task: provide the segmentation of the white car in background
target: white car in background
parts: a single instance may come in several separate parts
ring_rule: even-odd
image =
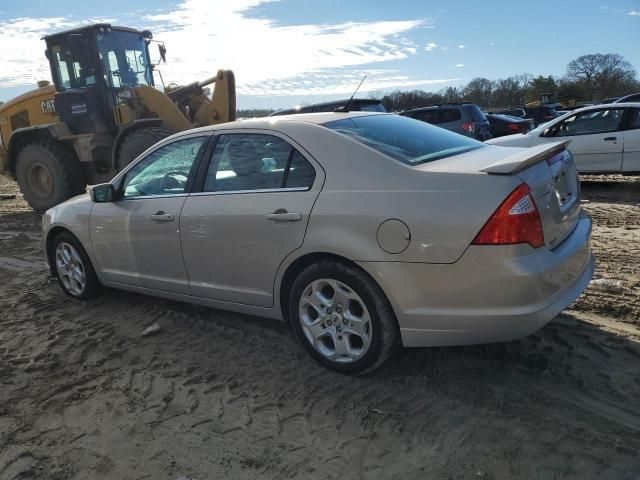
[[[591,106],[575,110],[544,124],[525,134],[516,134],[488,140],[488,144],[510,147],[532,147],[540,144],[557,142],[561,140],[570,140],[569,149],[574,156],[577,168],[580,173],[640,173],[640,103],[618,103]]]

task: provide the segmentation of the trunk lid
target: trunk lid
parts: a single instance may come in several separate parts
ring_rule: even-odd
[[[566,148],[569,142],[558,143],[541,145],[517,152],[480,170],[490,174],[515,175],[528,185],[539,212],[543,229],[546,247],[552,249],[559,245],[574,229],[579,219],[580,213],[580,184],[573,156]]]
[[[473,173],[515,177],[529,186],[531,194],[540,214],[546,247],[552,249],[559,245],[573,230],[577,224],[580,214],[580,185],[573,156],[566,148],[569,142],[543,144],[529,148],[514,148],[493,146],[427,164],[421,169],[433,171],[445,171],[453,173]]]

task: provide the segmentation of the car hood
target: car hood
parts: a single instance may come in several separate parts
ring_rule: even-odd
[[[513,147],[529,147],[531,144],[533,139],[533,135],[529,133],[525,134],[516,134],[504,136],[488,140],[485,143],[498,146]]]

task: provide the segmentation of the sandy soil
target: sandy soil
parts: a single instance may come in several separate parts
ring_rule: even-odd
[[[640,479],[640,178],[587,178],[583,185],[584,205],[595,220],[593,246],[598,259],[597,277],[614,280],[603,286],[594,284],[571,309],[533,336],[507,344],[474,347],[404,350],[371,377],[358,379],[336,375],[317,366],[295,342],[287,328],[279,323],[110,290],[93,303],[71,301],[48,275],[41,261],[39,216],[29,211],[21,198],[0,200],[0,479],[281,479],[368,478],[379,479]],[[0,195],[17,194],[16,185],[0,177]],[[141,337],[141,332],[154,321],[163,327],[155,336]]]

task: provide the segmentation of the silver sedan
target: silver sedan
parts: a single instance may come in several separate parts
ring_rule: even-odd
[[[506,341],[526,336],[546,324],[580,295],[592,277],[595,263],[589,247],[591,220],[580,208],[580,192],[574,162],[564,143],[547,144],[527,149],[490,146],[416,120],[389,114],[357,112],[284,116],[203,128],[176,134],[150,148],[109,183],[91,187],[89,192],[48,210],[42,220],[50,269],[67,293],[78,299],[92,298],[104,286],[287,321],[312,357],[327,367],[346,374],[363,374],[381,365],[398,346],[444,346]]]

